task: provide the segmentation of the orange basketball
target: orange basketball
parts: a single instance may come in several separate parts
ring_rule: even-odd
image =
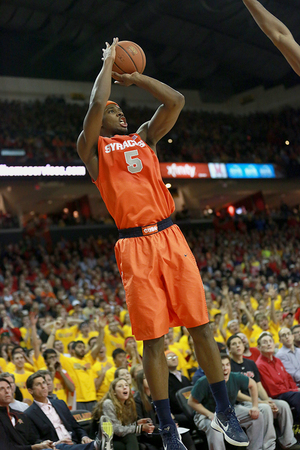
[[[136,71],[143,74],[146,64],[146,59],[145,54],[141,47],[135,43],[130,41],[119,41],[116,47],[116,56],[114,64],[112,70],[120,74],[126,73],[130,74]]]

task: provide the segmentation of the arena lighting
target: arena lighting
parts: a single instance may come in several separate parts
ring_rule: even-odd
[[[235,210],[234,206],[230,205],[227,209],[228,213],[232,216],[235,214]]]
[[[172,184],[171,186],[171,183],[166,183],[165,185],[168,189],[171,188]]]
[[[174,141],[171,139],[172,138],[168,139],[168,143],[170,144]]]
[[[49,163],[45,166],[8,166],[5,164],[0,164],[0,176],[6,176],[13,177],[26,176],[28,177],[37,176],[86,176],[86,170],[85,166],[66,166],[68,167],[60,166],[51,166]]]
[[[287,140],[286,139],[285,143],[287,146],[291,143]]]
[[[243,209],[241,207],[236,209],[236,214],[241,215],[243,213]]]

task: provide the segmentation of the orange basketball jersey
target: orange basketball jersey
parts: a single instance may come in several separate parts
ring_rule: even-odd
[[[118,229],[149,225],[160,221],[170,216],[175,208],[173,200],[161,177],[158,159],[152,149],[136,134],[129,135],[116,135],[112,138],[100,136],[98,142],[99,173],[98,179],[94,182],[99,190],[109,212],[114,219]]]

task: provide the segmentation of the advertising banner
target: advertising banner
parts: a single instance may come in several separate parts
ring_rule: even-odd
[[[274,167],[272,164],[226,164],[227,172],[229,178],[250,179],[265,178],[276,178]]]
[[[200,163],[160,163],[161,174],[163,178],[189,178],[210,178],[210,174],[208,164]]]

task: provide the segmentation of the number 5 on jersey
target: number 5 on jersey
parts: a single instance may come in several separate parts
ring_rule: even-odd
[[[126,162],[128,166],[127,167],[128,171],[133,174],[136,173],[140,172],[143,168],[143,165],[141,159],[134,157],[139,155],[138,150],[130,150],[132,151],[128,151],[124,152]]]

